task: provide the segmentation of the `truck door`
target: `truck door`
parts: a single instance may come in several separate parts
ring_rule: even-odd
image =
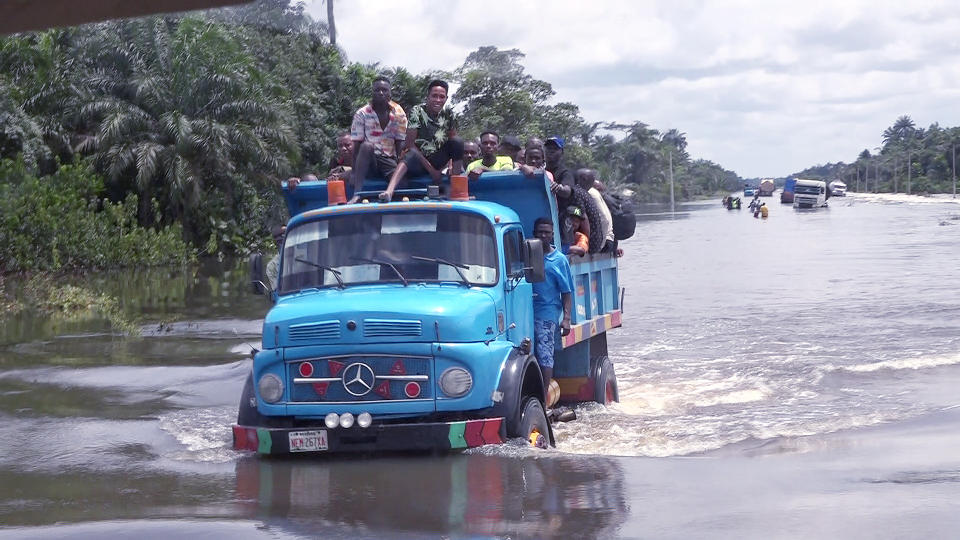
[[[504,239],[503,244],[504,254],[503,259],[504,263],[503,276],[505,305],[504,322],[504,328],[509,328],[511,323],[517,326],[513,329],[507,330],[507,339],[518,346],[525,337],[534,339],[533,330],[532,285],[524,279],[523,236],[522,229],[518,226],[512,226],[504,231]],[[498,312],[498,326],[501,316]]]

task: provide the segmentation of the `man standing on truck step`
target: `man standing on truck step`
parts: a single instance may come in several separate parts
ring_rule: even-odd
[[[351,138],[353,142],[354,167],[352,173],[353,195],[347,204],[356,202],[366,177],[390,179],[398,165],[398,149],[406,139],[407,121],[406,114],[400,105],[391,100],[391,83],[385,76],[377,76],[372,85],[372,96],[370,102],[356,111],[351,127]]]
[[[554,362],[554,348],[558,323],[562,336],[569,334],[571,327],[571,315],[573,282],[571,270],[567,257],[553,246],[554,230],[551,218],[541,217],[536,220],[534,226],[534,236],[543,243],[545,280],[533,284],[533,295],[535,346],[535,354],[543,374],[544,396],[548,393],[549,384],[552,378]]]
[[[412,107],[409,114],[403,157],[390,179],[388,187],[380,196],[381,201],[390,201],[397,185],[407,177],[430,176],[434,184],[439,184],[442,170],[452,161],[450,175],[460,175],[463,170],[464,142],[457,136],[455,119],[452,109],[444,107],[448,94],[448,83],[442,80],[436,79],[428,82],[426,102]]]

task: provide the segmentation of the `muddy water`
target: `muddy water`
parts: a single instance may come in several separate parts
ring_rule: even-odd
[[[626,246],[620,274],[627,287],[625,329],[613,332],[609,345],[620,380],[621,404],[579,407],[580,421],[558,426],[558,448],[542,453],[517,445],[479,449],[463,455],[317,459],[262,459],[230,451],[230,429],[267,302],[246,292],[244,272],[211,262],[198,268],[89,276],[86,283],[121,298],[125,312],[139,321],[140,337],[118,336],[103,319],[57,321],[25,317],[8,319],[0,332],[0,537],[116,537],[551,538],[902,536],[946,534],[958,525],[951,503],[960,493],[960,464],[955,456],[960,352],[960,296],[954,292],[960,249],[960,206],[943,200],[850,197],[814,213],[773,205],[768,221],[721,209],[718,204],[685,205],[674,215],[651,208]]]

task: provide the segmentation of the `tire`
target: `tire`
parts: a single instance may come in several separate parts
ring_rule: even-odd
[[[535,397],[527,397],[523,402],[522,406],[519,412],[518,431],[511,436],[520,437],[529,441],[534,430],[538,431],[548,446],[550,438],[550,427],[540,400]]]
[[[589,237],[590,253],[599,252],[605,241],[604,232],[601,225],[600,216],[600,211],[597,207],[591,195],[578,186],[574,186],[572,194],[571,203],[580,207],[585,213],[591,228],[591,233]]]
[[[607,357],[603,357],[599,364],[595,386],[595,401],[604,405],[608,405],[614,402],[619,402],[619,396],[616,376],[612,362]]]
[[[247,378],[242,391],[238,410],[237,421],[237,425],[254,426],[260,425],[261,416],[257,410],[255,397],[253,387],[252,370]]]

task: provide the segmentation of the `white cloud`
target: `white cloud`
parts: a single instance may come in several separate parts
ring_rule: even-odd
[[[349,0],[335,3],[339,41],[352,61],[402,66],[415,73],[459,67],[468,53],[484,45],[521,49],[528,74],[553,83],[558,100],[576,102],[588,121],[642,121],[660,130],[675,128],[687,133],[691,155],[710,159],[745,176],[781,176],[818,163],[853,160],[861,149],[878,146],[882,130],[902,114],[909,114],[921,127],[936,121],[945,126],[960,125],[960,109],[954,107],[960,86],[960,18],[951,2],[932,0],[911,1],[821,0],[803,2],[745,0],[696,2],[607,0],[546,2],[434,0],[401,4],[376,0]],[[307,1],[308,12],[324,20],[326,7],[318,0]]]

